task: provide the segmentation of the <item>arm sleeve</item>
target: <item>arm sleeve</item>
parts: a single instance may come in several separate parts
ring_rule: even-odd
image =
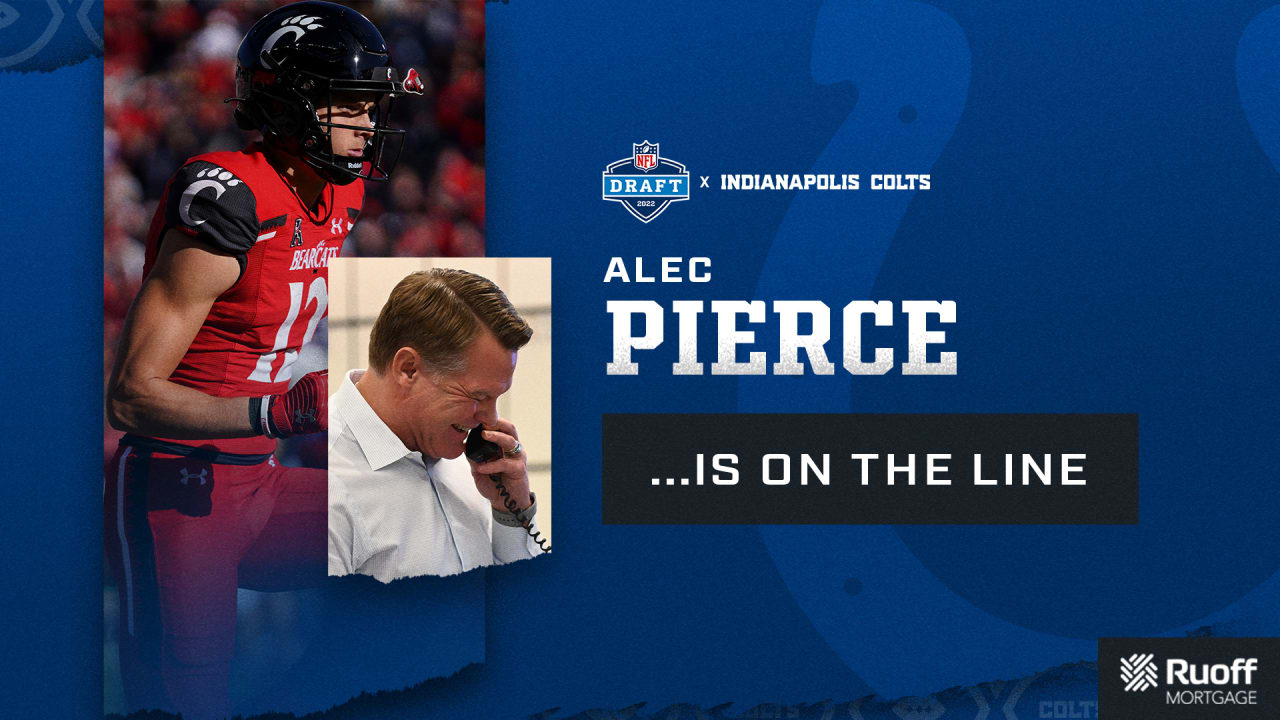
[[[542,553],[542,550],[522,526],[522,520],[527,518],[531,521],[534,531],[538,530],[536,522],[532,517],[536,512],[537,508],[536,496],[530,507],[521,512],[519,518],[516,514],[492,510],[493,520],[491,527],[494,563],[501,564],[531,558]]]
[[[166,202],[166,224],[208,245],[212,249],[237,257],[244,266],[244,257],[257,240],[258,224],[255,196],[246,183],[224,168],[206,161],[194,161],[182,167],[169,184]]]
[[[340,483],[334,483],[331,477],[329,487],[328,514],[328,553],[327,574],[332,577],[353,574],[355,565],[353,559],[354,529],[351,517],[348,511],[344,489]]]

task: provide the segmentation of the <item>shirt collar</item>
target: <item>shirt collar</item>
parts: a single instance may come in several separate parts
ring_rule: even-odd
[[[362,378],[366,370],[356,369],[348,372],[342,385],[334,397],[334,402],[361,449],[372,470],[379,470],[411,454],[411,452],[374,411],[354,384]]]

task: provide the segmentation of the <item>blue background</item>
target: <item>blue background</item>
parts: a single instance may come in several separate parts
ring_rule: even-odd
[[[1263,3],[943,3],[881,2],[683,4],[515,1],[488,5],[488,254],[553,257],[556,554],[487,573],[485,664],[372,705],[350,705],[346,718],[420,714],[510,716],[673,703],[752,705],[927,694],[1095,659],[1098,635],[1280,634],[1280,550],[1274,465],[1280,216],[1280,10]],[[1127,527],[604,527],[600,521],[600,415],[607,412],[1139,412],[1141,427],[1141,524]],[[0,72],[0,88],[13,104],[0,123],[16,150],[0,198],[9,226],[3,275],[8,477],[2,486],[12,619],[7,630],[11,715],[90,716],[101,709],[100,390],[101,59],[94,58],[50,72]],[[606,299],[822,299],[835,309],[852,299],[955,299],[960,317],[946,330],[960,367],[957,377],[671,377],[674,342],[639,356],[639,377],[605,377],[611,346]],[[645,139],[697,175],[746,172],[932,173],[933,189],[920,192],[728,193],[698,188],[647,226],[599,196],[599,172]],[[606,285],[600,281],[613,257],[711,256],[710,285]],[[354,641],[344,654],[354,666],[399,650]],[[1093,697],[1087,668],[1050,699]],[[299,673],[295,694],[323,693],[323,678]]]

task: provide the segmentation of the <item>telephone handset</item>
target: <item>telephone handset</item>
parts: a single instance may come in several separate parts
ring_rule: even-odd
[[[484,438],[481,431],[485,428],[482,424],[471,429],[465,442],[465,455],[472,463],[481,464],[495,460],[503,456],[503,450],[499,445]],[[520,511],[518,505],[501,482],[501,476],[493,473],[490,478],[495,484],[505,506],[509,512],[518,516]],[[549,542],[541,537],[540,531],[535,531],[532,527],[532,519],[522,521],[522,526],[534,541],[546,553],[551,553],[551,548]]]

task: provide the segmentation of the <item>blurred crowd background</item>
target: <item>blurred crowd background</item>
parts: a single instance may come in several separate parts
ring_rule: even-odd
[[[189,156],[216,150],[238,150],[258,136],[239,130],[224,99],[234,96],[234,59],[240,41],[255,20],[287,1],[281,0],[104,0],[104,382],[109,375],[123,321],[140,285],[147,230],[167,181]],[[396,69],[416,68],[428,86],[424,96],[397,101],[390,124],[408,130],[403,151],[389,183],[367,182],[364,209],[354,231],[343,247],[342,256],[480,256],[484,254],[484,77],[485,43],[483,0],[343,0],[372,20],[386,37]],[[283,442],[278,454],[286,465],[326,466],[323,434]],[[294,377],[327,366],[327,335],[323,324],[295,367]],[[115,666],[113,634],[115,591],[108,587],[106,602],[108,676]],[[104,422],[104,461],[110,458],[121,434]],[[108,677],[106,709],[113,710],[113,684]]]
[[[109,372],[120,328],[140,283],[146,232],[166,182],[188,157],[207,151],[239,149],[257,136],[237,129],[225,99],[234,95],[234,61],[239,42],[255,20],[286,1],[248,0],[243,2],[106,0],[104,86],[104,373]],[[484,255],[484,0],[345,2],[370,18],[385,35],[397,69],[417,68],[428,84],[426,95],[397,102],[391,124],[408,130],[404,151],[389,183],[366,182],[366,204],[352,237],[344,244],[343,256],[473,256]],[[119,436],[107,428],[108,457]]]

